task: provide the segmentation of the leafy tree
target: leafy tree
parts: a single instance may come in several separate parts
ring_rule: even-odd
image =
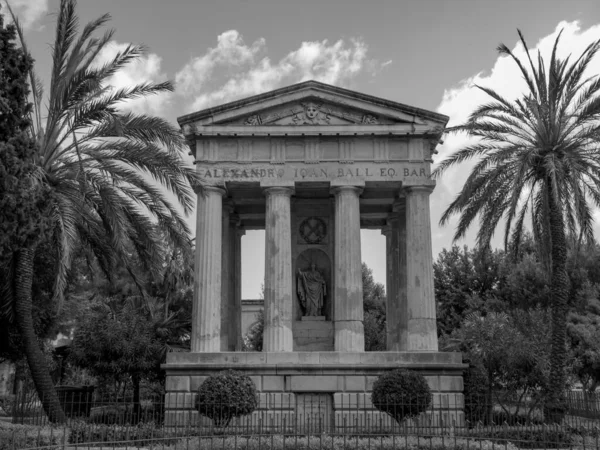
[[[123,106],[126,101],[173,90],[171,82],[150,83],[119,89],[110,87],[110,78],[122,68],[144,54],[144,46],[130,45],[103,65],[97,57],[112,39],[113,30],[101,36],[96,35],[109,19],[109,15],[104,15],[86,25],[80,33],[75,0],[61,0],[57,17],[56,36],[52,51],[53,61],[46,118],[42,118],[43,92],[32,67],[25,67],[33,87],[32,98],[33,109],[28,131],[37,144],[30,161],[36,181],[50,194],[41,201],[27,202],[51,208],[52,228],[57,244],[57,276],[53,291],[56,303],[60,307],[75,249],[84,246],[90,249],[102,271],[109,277],[115,262],[120,261],[138,279],[143,277],[134,270],[134,262],[139,262],[144,273],[151,277],[160,274],[165,239],[183,248],[190,245],[189,230],[184,217],[171,199],[175,198],[185,213],[190,213],[196,202],[190,184],[195,183],[194,170],[183,161],[185,142],[178,129],[158,117],[128,112]],[[37,357],[35,335],[31,322],[31,275],[37,242],[25,240],[18,251],[13,252],[12,293],[17,317],[34,381],[49,419],[53,422],[62,422],[65,418],[51,384],[42,358]],[[18,27],[22,50],[27,53],[23,34]]]
[[[516,261],[509,255],[505,255],[502,265],[503,278],[499,290],[499,295],[505,303],[509,309],[531,309],[540,306],[545,307],[549,307],[550,289],[549,282],[547,274],[542,264],[534,254],[524,254],[521,259]]]
[[[62,317],[57,316],[52,297],[53,286],[56,273],[56,254],[52,241],[45,240],[39,244],[40,251],[35,253],[33,271],[35,275],[32,282],[32,318],[35,334],[39,341],[54,338],[61,329]],[[7,360],[15,363],[21,360],[24,355],[23,341],[16,323],[14,311],[14,302],[9,302],[5,296],[3,309],[0,313],[0,360]]]
[[[519,416],[519,410],[525,406],[527,396],[531,396],[535,401],[529,404],[527,415],[529,417],[540,399],[538,394],[547,384],[548,353],[547,348],[548,336],[544,311],[540,309],[517,314],[513,317],[503,312],[491,312],[485,315],[475,312],[468,315],[464,321],[462,328],[455,332],[454,336],[459,343],[459,349],[465,352],[470,362],[482,370],[488,383],[485,398],[494,400],[499,403],[509,418]],[[516,409],[513,413],[508,409],[508,404],[516,405]],[[492,410],[488,409],[488,422],[492,421]],[[499,394],[506,391],[506,395]]]
[[[250,325],[249,329],[245,336],[243,340],[243,351],[252,351],[261,352],[263,348],[264,320],[264,311],[260,310],[256,315],[256,321]]]
[[[538,54],[537,65],[532,60],[525,39],[518,31],[527,56],[522,62],[503,44],[498,47],[500,54],[509,56],[517,65],[527,85],[527,91],[518,99],[510,101],[488,87],[476,86],[490,97],[490,102],[476,108],[465,123],[447,129],[453,133],[463,132],[477,139],[441,162],[432,175],[439,177],[450,168],[470,159],[478,159],[461,191],[442,216],[441,223],[445,225],[454,214],[461,215],[454,239],[462,238],[474,220],[479,217],[480,223],[477,239],[479,246],[487,247],[500,221],[505,219],[505,247],[511,238],[517,245],[522,237],[527,215],[531,213],[534,235],[551,277],[552,337],[551,375],[547,407],[548,412],[555,412],[555,419],[560,419],[564,406],[567,301],[569,290],[569,282],[566,269],[567,257],[566,234],[570,232],[588,242],[594,242],[591,205],[600,205],[600,154],[598,150],[600,127],[600,80],[596,74],[586,78],[586,69],[600,47],[600,40],[594,42],[572,63],[557,56],[560,35],[556,38],[549,64]]]
[[[172,345],[181,345],[189,333],[190,317],[178,312],[165,314],[164,301],[153,298],[144,298],[137,296],[122,300],[118,298],[110,298],[96,304],[76,328],[71,349],[70,361],[79,367],[89,370],[92,375],[102,380],[110,380],[117,383],[131,382],[133,391],[134,417],[138,416],[140,409],[140,389],[142,380],[164,382],[164,374],[160,366],[166,359],[166,355]]]
[[[386,351],[386,296],[384,284],[375,282],[372,271],[364,261],[362,267],[363,295],[364,329],[365,345],[365,351]]]
[[[441,337],[460,327],[461,322],[468,313],[476,309],[484,303],[490,302],[498,297],[498,287],[501,281],[502,273],[501,269],[503,256],[502,252],[496,251],[492,252],[486,249],[482,250],[470,250],[465,245],[462,249],[454,245],[450,250],[443,249],[434,263],[434,283],[437,311],[437,319],[438,333]]]
[[[45,363],[45,358],[36,337],[33,305],[31,301],[34,263],[34,247],[51,237],[50,207],[52,196],[47,186],[42,182],[37,163],[38,148],[35,140],[27,132],[31,107],[27,100],[28,91],[27,76],[32,64],[31,58],[13,42],[16,37],[16,28],[12,25],[5,26],[0,14],[0,279],[0,310],[2,317],[2,342],[8,344],[3,356],[18,360],[15,349],[26,353],[30,362],[30,371],[39,392],[52,390],[52,380]],[[56,393],[52,392],[43,399],[52,401],[52,406],[48,406],[47,411],[50,415],[62,414]],[[21,340],[14,339],[17,331]]]
[[[585,392],[594,392],[600,383],[600,302],[597,297],[590,300],[586,307],[569,313],[567,329],[568,342],[574,358],[574,365],[573,370],[574,374],[581,383]]]

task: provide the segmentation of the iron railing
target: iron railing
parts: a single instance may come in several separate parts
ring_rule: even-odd
[[[259,394],[256,407],[252,413],[238,417],[235,405],[218,404],[201,406],[202,416],[188,394],[182,393],[164,401],[164,396],[145,398],[137,405],[130,402],[111,402],[92,397],[92,405],[83,405],[75,398],[64,408],[69,420],[60,426],[49,424],[39,402],[30,402],[31,414],[15,417],[13,425],[0,420],[0,450],[78,448],[98,447],[182,449],[347,449],[464,449],[569,448],[600,448],[600,419],[589,414],[577,415],[583,405],[572,402],[580,409],[569,410],[559,423],[545,422],[543,408],[525,409],[514,418],[515,409],[485,403],[484,397],[466,398],[461,394],[445,394],[428,405],[427,411],[415,417],[396,420],[372,406],[369,393],[351,396],[321,394],[296,396],[292,394]],[[413,410],[415,405],[397,401],[392,405],[384,405],[389,412]]]

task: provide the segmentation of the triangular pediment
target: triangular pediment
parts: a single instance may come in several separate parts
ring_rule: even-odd
[[[413,125],[432,127],[444,127],[448,118],[440,114],[314,81],[310,81],[298,84],[182,116],[178,120],[185,132],[189,130],[200,131],[204,128],[219,127],[261,127],[319,126],[339,128],[345,126],[364,127],[399,126]]]
[[[371,111],[349,107],[330,100],[326,101],[316,96],[312,96],[271,107],[254,111],[250,114],[227,121],[214,123],[221,125],[229,124],[236,125],[290,126],[295,125],[348,125],[361,124],[365,125],[384,124],[392,124],[400,122],[409,123],[411,122],[391,118],[381,114],[375,114]]]

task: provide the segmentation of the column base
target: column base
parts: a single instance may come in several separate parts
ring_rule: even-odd
[[[417,318],[415,319],[409,319],[408,323],[407,342],[407,348],[402,349],[408,351],[438,351],[438,344],[436,320],[431,318]]]
[[[346,321],[338,321],[334,322],[334,334],[335,332],[334,340],[335,350],[345,352],[365,352],[364,333],[364,327],[362,321],[354,320],[348,320]]]

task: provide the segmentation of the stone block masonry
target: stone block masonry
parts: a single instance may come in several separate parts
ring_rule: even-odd
[[[320,426],[336,432],[376,428],[384,430],[398,426],[390,416],[375,409],[371,402],[371,391],[376,378],[385,371],[402,368],[418,371],[426,377],[433,395],[431,408],[414,422],[414,426],[448,427],[464,425],[464,405],[462,371],[466,368],[458,353],[420,352],[296,352],[250,353],[223,352],[219,353],[173,353],[168,355],[167,363],[163,366],[167,372],[166,423],[172,426],[210,426],[209,420],[199,417],[194,407],[197,390],[206,377],[224,370],[232,369],[250,375],[259,393],[258,410],[236,422],[240,426],[270,428],[280,431],[282,426],[298,428]]]

